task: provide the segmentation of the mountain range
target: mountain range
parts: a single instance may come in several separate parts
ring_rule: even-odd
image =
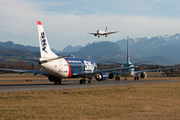
[[[148,38],[147,37],[141,38],[136,38],[132,39],[132,37],[129,41],[131,51],[131,55],[132,54],[142,57],[159,56],[164,56],[173,60],[177,62],[178,63],[180,63],[180,57],[179,53],[180,49],[180,34],[176,34],[174,35],[170,35],[160,36]],[[125,40],[120,40],[115,42],[116,44],[120,46],[122,50],[126,50],[126,48],[127,40],[123,39]]]
[[[149,60],[155,60],[155,63],[158,64],[165,65],[169,65],[180,64],[180,55],[177,54],[180,50],[180,34],[176,34],[174,35],[169,35],[159,36],[148,38],[150,37],[136,38],[130,38],[129,41],[130,52],[131,58],[131,62],[139,62]],[[53,48],[52,51],[60,55],[67,55],[71,54],[77,57],[82,57],[89,58],[93,60],[98,63],[99,62],[106,61],[123,62],[121,63],[126,62],[127,40],[128,39],[122,39],[124,40],[119,40],[115,42],[104,41],[90,42],[85,46],[83,48],[81,45],[72,47],[74,46],[69,45],[66,47],[61,51],[57,51]],[[0,56],[8,56],[31,57],[40,57],[39,51],[39,47],[30,46],[26,46],[18,44],[14,44],[11,40],[7,42],[0,42]]]

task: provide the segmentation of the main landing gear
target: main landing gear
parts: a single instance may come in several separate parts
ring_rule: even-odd
[[[58,78],[53,76],[48,76],[49,81],[54,82],[54,84],[61,84],[62,78]]]
[[[115,81],[120,81],[120,77],[115,77]],[[126,80],[127,80],[126,76],[125,79]]]
[[[115,77],[115,81],[120,81],[120,77]]]
[[[137,80],[139,80],[139,78],[140,77],[136,76],[134,78],[135,82]]]
[[[62,79],[60,78],[56,78],[54,82],[54,84],[61,84]]]
[[[120,81],[120,77],[115,77],[115,81]],[[136,76],[134,78],[135,82],[137,80],[139,80],[139,78],[140,77]],[[127,80],[126,76],[125,79],[126,80]]]
[[[80,79],[80,84],[83,84],[92,83],[92,79],[90,78],[89,77],[87,81],[84,77],[83,79]]]

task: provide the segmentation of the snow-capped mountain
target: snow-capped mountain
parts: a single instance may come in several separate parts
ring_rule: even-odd
[[[141,57],[159,56],[165,56],[174,60],[178,62],[180,61],[180,57],[179,53],[180,49],[180,34],[171,35],[167,34],[169,35],[162,35],[155,37],[147,38],[149,37],[141,38],[131,38],[129,39],[130,49],[131,54],[140,56]],[[127,39],[122,40],[116,41],[116,45],[117,43],[121,48],[122,50],[126,51],[127,45]]]
[[[103,40],[99,41],[93,41],[95,42],[89,41],[91,42],[87,43],[85,47],[86,47],[94,43],[98,43],[105,42],[107,41],[101,41]]]

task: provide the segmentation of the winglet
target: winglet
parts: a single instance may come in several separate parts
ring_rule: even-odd
[[[42,21],[37,21],[37,25],[42,25],[41,22]]]

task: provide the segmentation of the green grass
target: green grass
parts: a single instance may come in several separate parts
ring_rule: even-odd
[[[175,119],[175,120],[180,118],[180,82],[173,83],[154,84],[142,85],[136,85],[122,86],[110,87],[88,88],[75,89],[59,90],[49,90],[26,92],[20,92],[0,93],[0,118],[2,119],[38,119],[52,119],[79,120],[86,120],[90,119],[107,120],[112,120],[123,119],[127,120],[131,119],[136,120],[162,119],[164,120]]]

